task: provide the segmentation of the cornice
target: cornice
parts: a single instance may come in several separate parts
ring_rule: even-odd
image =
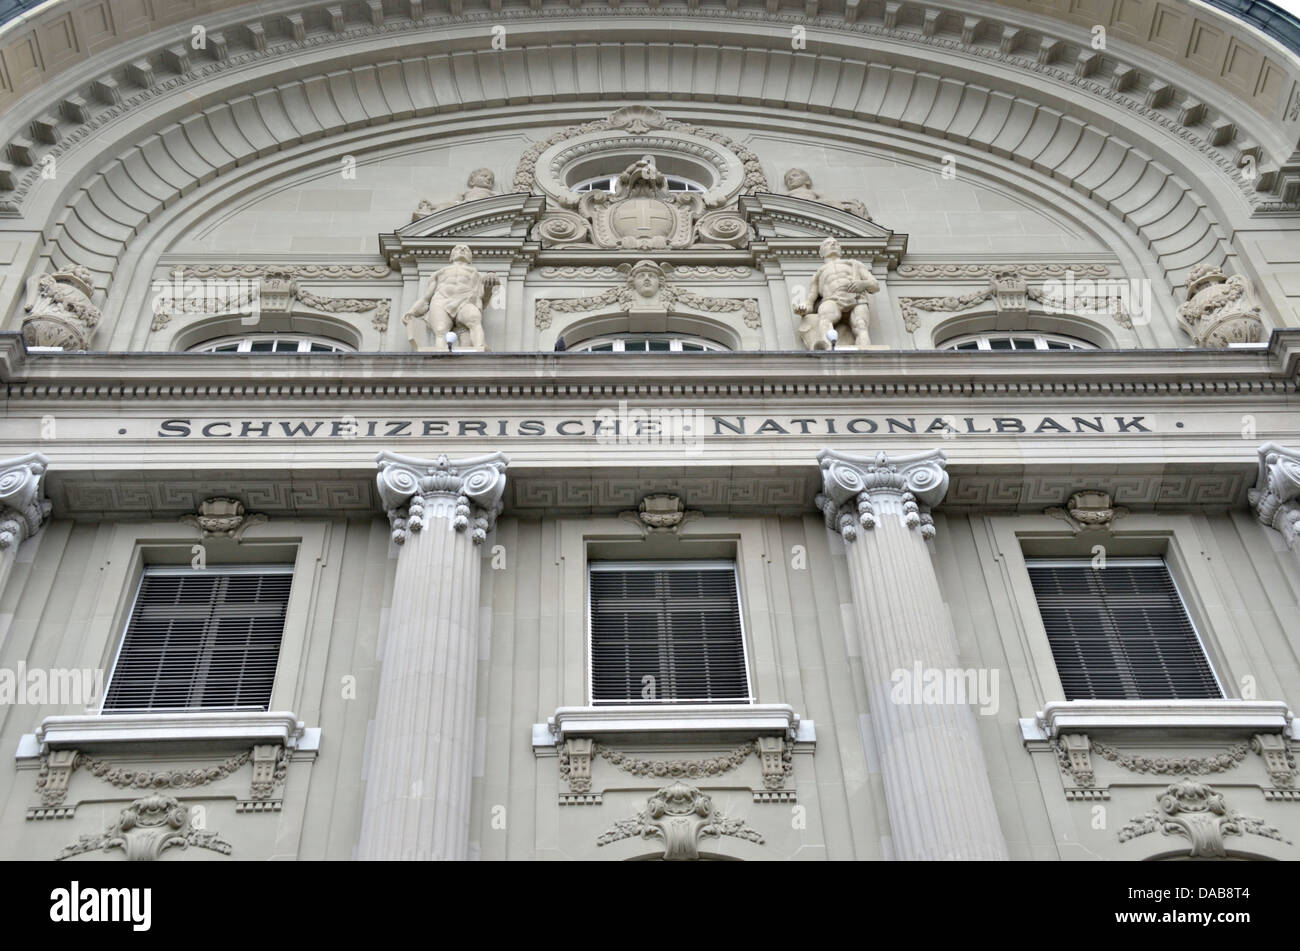
[[[1238,156],[1273,138],[1266,115],[1252,138],[1237,126],[1241,119],[1199,99],[1189,87],[1152,71],[1153,58],[1142,49],[1113,43],[1102,53],[1089,49],[1077,25],[1054,22],[1035,10],[1033,15],[984,9],[964,15],[958,4],[930,3],[889,4],[863,9],[851,2],[842,13],[820,10],[817,0],[811,0],[802,11],[779,11],[770,3],[743,8],[734,0],[721,8],[689,3],[683,7],[617,2],[598,8],[599,17],[692,19],[721,24],[760,21],[874,37],[918,47],[921,59],[935,48],[1023,72],[1030,87],[1047,77],[1123,108],[1182,139],[1220,167],[1247,199],[1267,210],[1284,209],[1295,203],[1267,202],[1270,192],[1292,178],[1262,155],[1261,175],[1249,182],[1236,173]],[[46,155],[59,158],[67,149],[132,110],[147,106],[172,91],[279,57],[296,57],[309,50],[418,31],[438,33],[478,24],[591,17],[592,11],[562,7],[510,6],[494,0],[491,10],[466,10],[454,0],[451,14],[436,15],[414,2],[406,16],[372,16],[369,22],[350,22],[320,4],[284,4],[273,10],[257,5],[255,16],[212,13],[214,41],[205,51],[191,51],[177,31],[161,30],[147,42],[133,41],[127,57],[114,57],[110,68],[97,78],[86,73],[76,89],[62,88],[60,102],[30,97],[17,105],[25,120],[23,130],[8,133],[7,156],[17,167],[0,168],[0,199],[14,214],[40,176]],[[1274,142],[1275,162],[1286,163],[1288,158]],[[1160,64],[1175,72],[1183,68],[1165,59]],[[329,29],[310,28],[321,22],[331,23]]]
[[[113,401],[176,402],[221,399],[315,400],[325,398],[397,400],[458,399],[526,399],[581,400],[629,397],[732,399],[796,397],[831,399],[945,396],[977,398],[1110,397],[1191,398],[1292,397],[1300,386],[1300,328],[1274,331],[1267,348],[1053,352],[1049,354],[936,351],[808,352],[779,351],[654,355],[579,353],[445,353],[275,355],[164,353],[28,353],[17,333],[0,334],[0,382],[9,401]]]

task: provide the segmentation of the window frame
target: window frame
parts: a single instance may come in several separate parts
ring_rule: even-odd
[[[188,348],[185,352],[210,354],[219,353],[256,353],[260,355],[273,355],[288,354],[297,355],[315,353],[352,353],[357,351],[340,341],[319,335],[274,332],[276,333],[233,335],[207,339]],[[299,348],[295,351],[252,351],[253,341],[267,339],[273,342],[296,340]],[[235,351],[217,351],[215,347],[224,346],[235,342],[238,346]],[[321,344],[332,348],[327,351],[313,351],[310,347],[314,344]]]
[[[1106,558],[1104,570],[1111,567],[1123,566],[1163,568],[1178,599],[1178,603],[1219,692],[1219,697],[1195,698],[1183,698],[1206,702],[1230,699],[1211,652],[1189,606],[1176,574],[1164,556],[1119,556]],[[1024,565],[1027,576],[1031,567],[1051,568],[1056,567],[1091,567],[1093,559],[1086,557],[1042,558],[1024,557]],[[1048,639],[1048,649],[1059,678],[1061,673]],[[1034,607],[1041,615],[1041,608],[1031,579]],[[1105,703],[1112,701],[1098,698],[1074,698],[1079,701]],[[1176,698],[1141,698],[1156,702]],[[1042,623],[1046,633],[1046,622]]]
[[[679,353],[686,352],[732,352],[718,342],[694,335],[679,334],[629,333],[627,334],[608,334],[585,339],[573,345],[572,352],[599,353],[630,353],[646,355],[665,352]],[[640,350],[628,350],[624,347],[629,340],[655,340],[657,339],[667,340],[670,345],[668,351]],[[683,348],[683,344],[697,344],[702,349],[688,351]],[[593,350],[594,346],[608,344],[612,344],[611,350]]]
[[[183,566],[147,563],[142,565],[136,579],[128,610],[121,626],[98,707],[98,713],[103,716],[134,716],[230,713],[267,713],[274,710],[275,690],[282,673],[281,662],[290,620],[289,608],[293,601],[297,565],[288,563],[254,563],[210,566],[200,569]],[[215,575],[267,574],[289,574],[291,581],[285,604],[285,614],[277,646],[275,667],[264,710],[249,710],[245,708],[193,706],[107,709],[106,705],[112,689],[114,679],[139,602],[146,576],[207,574]]]
[[[1036,331],[981,331],[961,334],[946,338],[935,345],[937,349],[957,351],[961,344],[976,342],[976,351],[1005,353],[1014,352],[1054,352],[1091,351],[1101,349],[1089,341],[1066,334]],[[1035,347],[1031,350],[1012,347],[1007,349],[996,349],[990,346],[990,342],[994,339],[1034,339]],[[1051,348],[1047,345],[1050,341],[1069,344],[1066,348]],[[959,352],[972,352],[970,348],[965,348]]]
[[[745,623],[739,569],[737,559],[634,559],[630,560],[587,560],[585,565],[584,592],[586,620],[586,701],[590,707],[600,709],[617,709],[635,706],[653,706],[659,708],[734,705],[752,706],[757,704],[753,673],[751,668],[748,632]],[[591,579],[592,571],[666,570],[719,569],[730,568],[735,586],[737,623],[739,628],[745,679],[746,699],[702,700],[697,699],[647,700],[640,698],[621,700],[596,700],[595,695],[594,669],[593,618]]]

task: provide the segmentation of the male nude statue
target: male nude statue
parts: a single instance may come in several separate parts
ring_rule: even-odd
[[[468,246],[462,244],[454,247],[451,253],[451,264],[435,272],[430,278],[424,296],[402,317],[412,344],[418,346],[413,323],[422,318],[432,332],[435,345],[443,341],[454,324],[467,334],[469,347],[479,350],[485,349],[485,339],[482,324],[483,311],[497,282],[496,275],[482,273],[471,265],[472,254]]]
[[[806,302],[796,305],[794,312],[802,318],[798,331],[806,348],[810,350],[830,349],[827,333],[847,312],[857,348],[864,349],[870,346],[869,329],[869,295],[879,291],[879,284],[867,266],[860,261],[842,259],[839,242],[833,237],[822,242],[819,252],[825,262],[814,275],[808,287]]]

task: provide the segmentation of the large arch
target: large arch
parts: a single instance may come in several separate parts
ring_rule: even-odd
[[[153,234],[174,206],[219,187],[234,169],[243,177],[297,159],[309,148],[321,162],[374,150],[377,128],[388,143],[458,122],[537,125],[548,115],[558,125],[588,117],[556,107],[570,100],[674,101],[698,114],[724,105],[731,124],[755,123],[773,110],[826,136],[868,136],[933,160],[950,152],[979,173],[981,160],[1013,162],[1032,186],[1073,192],[1137,241],[1166,287],[1179,288],[1192,266],[1238,257],[1237,237],[1260,210],[1263,183],[1281,188],[1280,169],[1248,182],[1234,170],[1238,157],[1268,158],[1262,143],[1208,121],[1211,94],[1172,107],[1175,86],[1150,86],[1141,104],[1123,93],[1139,79],[1118,55],[1053,65],[1070,48],[1044,33],[1032,64],[1016,56],[1028,36],[1001,34],[993,56],[994,19],[906,3],[876,25],[855,15],[796,16],[773,5],[761,9],[653,8],[632,4],[581,12],[581,32],[575,35],[569,11],[547,7],[435,16],[411,6],[405,19],[372,16],[368,24],[329,22],[321,12],[272,15],[264,7],[214,12],[223,57],[205,63],[162,49],[179,73],[163,80],[144,53],[127,70],[145,90],[128,98],[119,83],[90,82],[105,103],[100,108],[62,87],[100,71],[115,54],[140,52],[159,39],[149,35],[98,54],[26,99],[0,125],[3,133],[23,122],[44,132],[50,148],[10,144],[10,155],[32,159],[33,168],[8,172],[14,228],[27,239],[15,262],[27,273],[79,264],[91,268],[102,291],[134,270],[132,247]],[[491,48],[491,25],[505,22],[506,49]],[[793,48],[789,32],[807,22],[802,48]],[[125,303],[109,293],[108,314]],[[41,174],[49,156],[57,174]]]

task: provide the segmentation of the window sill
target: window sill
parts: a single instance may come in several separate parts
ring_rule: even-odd
[[[16,759],[35,758],[53,749],[99,750],[138,750],[145,746],[151,752],[164,752],[172,749],[190,752],[196,749],[241,748],[265,744],[280,745],[307,753],[319,749],[320,728],[306,729],[292,712],[274,711],[263,713],[172,713],[77,716],[52,716],[45,718],[33,734],[26,734],[20,739]]]
[[[1294,739],[1300,739],[1299,726],[1285,701],[1221,700],[1151,700],[1055,701],[1047,703],[1035,717],[1019,720],[1024,742],[1052,740],[1065,733],[1104,734],[1108,732],[1140,733],[1195,732],[1227,736],[1249,736],[1260,733],[1282,733]]]
[[[815,744],[815,726],[811,720],[802,720],[789,705],[779,704],[669,705],[614,707],[559,707],[545,724],[534,724],[532,743],[535,753],[541,753],[574,737],[630,741],[686,738],[693,740],[750,739],[762,735],[779,736],[801,743]]]

